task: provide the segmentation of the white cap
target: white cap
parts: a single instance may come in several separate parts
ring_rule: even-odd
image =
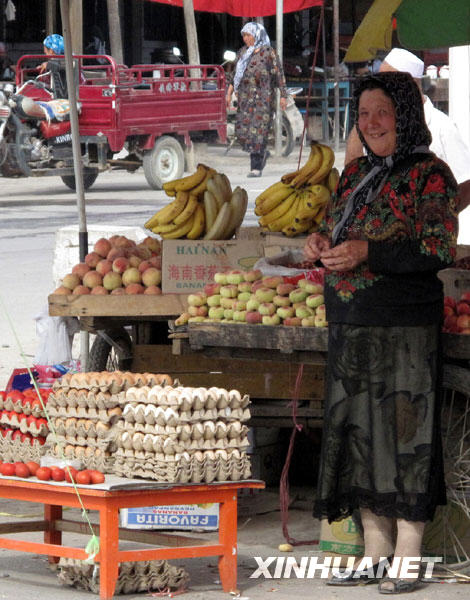
[[[420,78],[423,76],[424,68],[424,62],[412,53],[404,49],[394,47],[384,59],[387,64],[394,69],[401,72],[407,72],[414,78]]]

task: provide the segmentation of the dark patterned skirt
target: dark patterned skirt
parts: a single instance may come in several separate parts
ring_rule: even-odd
[[[414,521],[431,521],[437,505],[446,503],[445,487],[440,430],[439,374],[440,369],[439,330],[438,326],[402,327],[370,327],[341,324],[329,324],[329,333],[327,389],[319,480],[313,514],[318,518],[327,518],[330,522],[344,518],[358,508],[368,508],[377,515]]]

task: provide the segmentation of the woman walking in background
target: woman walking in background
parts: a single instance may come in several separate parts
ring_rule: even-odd
[[[244,151],[250,152],[250,170],[248,177],[260,177],[270,153],[266,150],[269,133],[272,125],[276,99],[276,89],[279,88],[281,93],[280,108],[285,111],[287,97],[284,74],[275,50],[271,47],[269,37],[263,25],[255,22],[249,22],[242,28],[241,32],[245,46],[238,52],[233,79],[227,90],[227,106],[230,107],[233,92],[237,93],[237,114],[235,128],[235,134]]]

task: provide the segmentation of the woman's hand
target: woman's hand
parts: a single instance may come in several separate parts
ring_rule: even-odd
[[[326,249],[321,253],[320,258],[324,265],[331,270],[336,271],[349,271],[353,269],[361,263],[367,261],[368,255],[368,242],[359,240],[349,240],[351,241],[346,241],[331,249]]]
[[[307,239],[303,250],[305,257],[309,260],[313,261],[317,261],[321,257],[322,253],[328,251],[330,247],[330,243],[329,239],[325,236],[321,234],[317,233],[312,233]]]
[[[286,110],[287,104],[287,98],[281,97],[280,100],[280,106],[281,110]]]
[[[41,75],[43,73],[47,70],[48,64],[47,60],[46,62],[41,63],[38,67],[38,71]]]
[[[232,84],[230,84],[227,89],[226,96],[226,103],[227,109],[230,109],[231,108],[231,104],[233,91],[234,89]]]

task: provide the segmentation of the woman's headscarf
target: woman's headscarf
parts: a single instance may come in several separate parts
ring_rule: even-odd
[[[431,134],[426,124],[422,98],[419,88],[413,79],[408,73],[398,72],[384,72],[364,77],[358,84],[354,92],[354,105],[355,123],[360,139],[366,150],[368,160],[372,168],[350,195],[341,219],[336,225],[333,231],[333,244],[337,244],[347,236],[347,228],[358,209],[363,206],[370,203],[377,197],[394,165],[399,161],[415,153],[427,153],[432,139]],[[396,148],[394,153],[386,157],[377,156],[367,144],[358,126],[359,100],[365,90],[381,89],[392,101],[395,109],[396,129]]]
[[[237,90],[246,68],[255,49],[264,46],[270,46],[270,39],[263,25],[255,22],[247,22],[241,30],[242,35],[246,33],[252,35],[254,38],[254,45],[248,47],[246,51],[242,54],[237,62],[235,75],[234,78],[234,89]]]
[[[64,41],[62,36],[58,34],[51,34],[46,37],[43,42],[44,46],[52,50],[54,53],[59,55],[64,54]]]

